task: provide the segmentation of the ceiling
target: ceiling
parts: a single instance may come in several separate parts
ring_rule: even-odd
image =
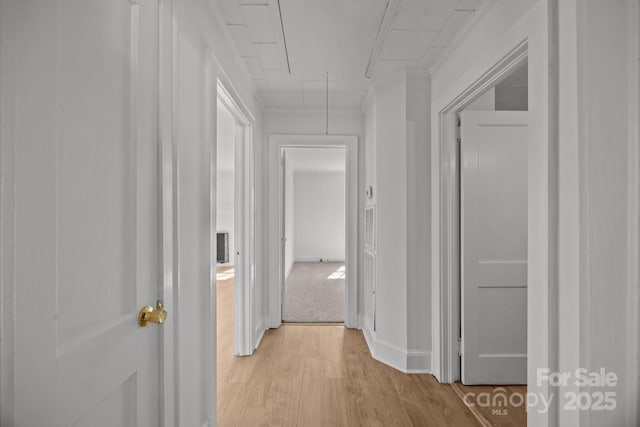
[[[286,167],[291,169],[294,172],[303,172],[318,171],[325,172],[329,171],[336,172],[344,172],[346,169],[346,153],[344,148],[332,148],[306,147],[304,148],[286,148]]]
[[[326,109],[328,87],[329,107],[334,110],[360,110],[368,89],[372,82],[404,69],[426,70],[434,63],[456,34],[484,0],[213,0],[218,2],[228,29],[236,48],[256,84],[260,97],[266,109]]]

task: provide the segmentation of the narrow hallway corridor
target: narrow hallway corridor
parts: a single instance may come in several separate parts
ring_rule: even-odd
[[[407,375],[371,358],[362,331],[338,326],[306,326],[286,324],[277,329],[267,330],[257,351],[250,357],[233,357],[233,276],[227,273],[228,268],[219,268],[217,285],[218,341],[217,353],[218,423],[219,427],[240,426],[431,426],[465,427],[482,426],[457,396],[451,386],[439,384],[432,375]]]

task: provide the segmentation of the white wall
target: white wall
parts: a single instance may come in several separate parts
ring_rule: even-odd
[[[426,165],[430,165],[430,80],[424,76],[408,74],[407,79],[407,121],[409,126],[407,134],[407,273],[408,287],[407,294],[408,350],[416,357],[415,366],[408,366],[408,369],[430,369],[431,339],[430,319],[431,315],[431,293],[429,288],[431,269],[430,256],[431,252],[430,243],[431,236],[430,223],[431,213],[430,208],[431,204],[430,171]]]
[[[406,116],[406,75],[402,73],[390,80],[376,86],[376,126],[377,238],[377,281],[376,304],[376,338],[386,344],[379,349],[381,360],[402,367],[402,361],[397,360],[400,356],[392,353],[394,348],[407,349],[407,321],[406,317],[407,279],[406,261],[407,257],[407,177],[406,173],[407,149],[406,135],[407,131]]]
[[[604,369],[616,373],[619,380],[617,388],[605,390],[616,392],[617,409],[613,411],[589,411],[578,414],[568,411],[560,412],[560,425],[639,425],[638,407],[639,371],[638,342],[639,332],[638,243],[639,158],[639,120],[640,40],[638,29],[640,20],[638,2],[622,0],[604,3],[590,0],[562,2],[559,9],[560,68],[559,103],[559,197],[561,214],[559,224],[559,342],[558,357],[561,370],[572,370],[579,366],[591,370]],[[566,391],[585,391],[589,393],[604,390],[596,387],[570,388]]]
[[[216,196],[216,232],[229,232],[229,262],[224,265],[234,265],[235,253],[235,220],[234,216],[235,210],[235,167],[234,163],[235,159],[234,155],[236,122],[233,116],[221,102],[218,102],[217,119],[217,155],[216,159],[217,167]]]
[[[326,261],[345,261],[345,172],[296,171],[294,175],[294,221],[295,225],[294,236],[294,257],[296,262],[317,262],[322,259]]]
[[[370,95],[365,109],[366,149],[366,177],[377,185],[373,189],[374,198],[366,203],[376,206],[376,257],[375,332],[369,329],[371,320],[365,329],[365,335],[374,357],[401,370],[411,372],[427,372],[431,370],[430,290],[427,278],[430,273],[429,252],[430,182],[429,169],[425,167],[429,162],[429,79],[424,75],[403,72],[375,85],[375,93]]]
[[[177,183],[178,210],[179,274],[174,280],[179,294],[175,297],[180,307],[179,338],[176,342],[179,371],[179,405],[176,425],[201,426],[206,419],[210,425],[215,425],[215,302],[208,299],[215,276],[211,276],[214,260],[212,247],[215,227],[215,204],[209,204],[215,180],[210,166],[216,142],[216,82],[219,78],[228,88],[233,87],[254,118],[252,124],[253,140],[257,155],[260,159],[262,130],[260,107],[255,97],[252,80],[241,66],[241,59],[228,49],[231,41],[215,2],[208,3],[197,0],[176,1],[177,58],[176,104]],[[262,306],[256,303],[254,317],[256,334],[259,338],[263,329]],[[257,224],[258,243],[256,258],[260,259],[261,224]],[[256,299],[261,300],[261,286],[256,286]],[[211,318],[207,308],[208,303],[213,304],[214,313]],[[257,265],[257,275],[261,273],[261,266]],[[207,325],[204,319],[210,319],[212,325]],[[261,166],[257,161],[258,175]],[[259,186],[255,191],[261,195]]]
[[[375,89],[371,88],[365,103],[364,109],[363,126],[364,130],[363,139],[363,148],[365,161],[364,164],[364,173],[365,179],[364,184],[365,188],[370,185],[373,191],[372,198],[365,200],[366,206],[375,205],[377,193],[376,172],[376,101]]]

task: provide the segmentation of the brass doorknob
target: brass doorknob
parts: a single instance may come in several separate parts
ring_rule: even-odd
[[[167,317],[167,310],[163,308],[163,305],[161,301],[158,300],[156,310],[151,306],[146,306],[141,309],[139,313],[138,320],[140,326],[145,327],[150,323],[162,324],[166,321]]]

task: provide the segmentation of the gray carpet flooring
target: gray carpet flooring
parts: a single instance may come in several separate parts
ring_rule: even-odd
[[[344,322],[345,265],[341,262],[316,263],[306,262],[299,262],[294,265],[285,284],[282,320],[286,322],[331,323]]]

